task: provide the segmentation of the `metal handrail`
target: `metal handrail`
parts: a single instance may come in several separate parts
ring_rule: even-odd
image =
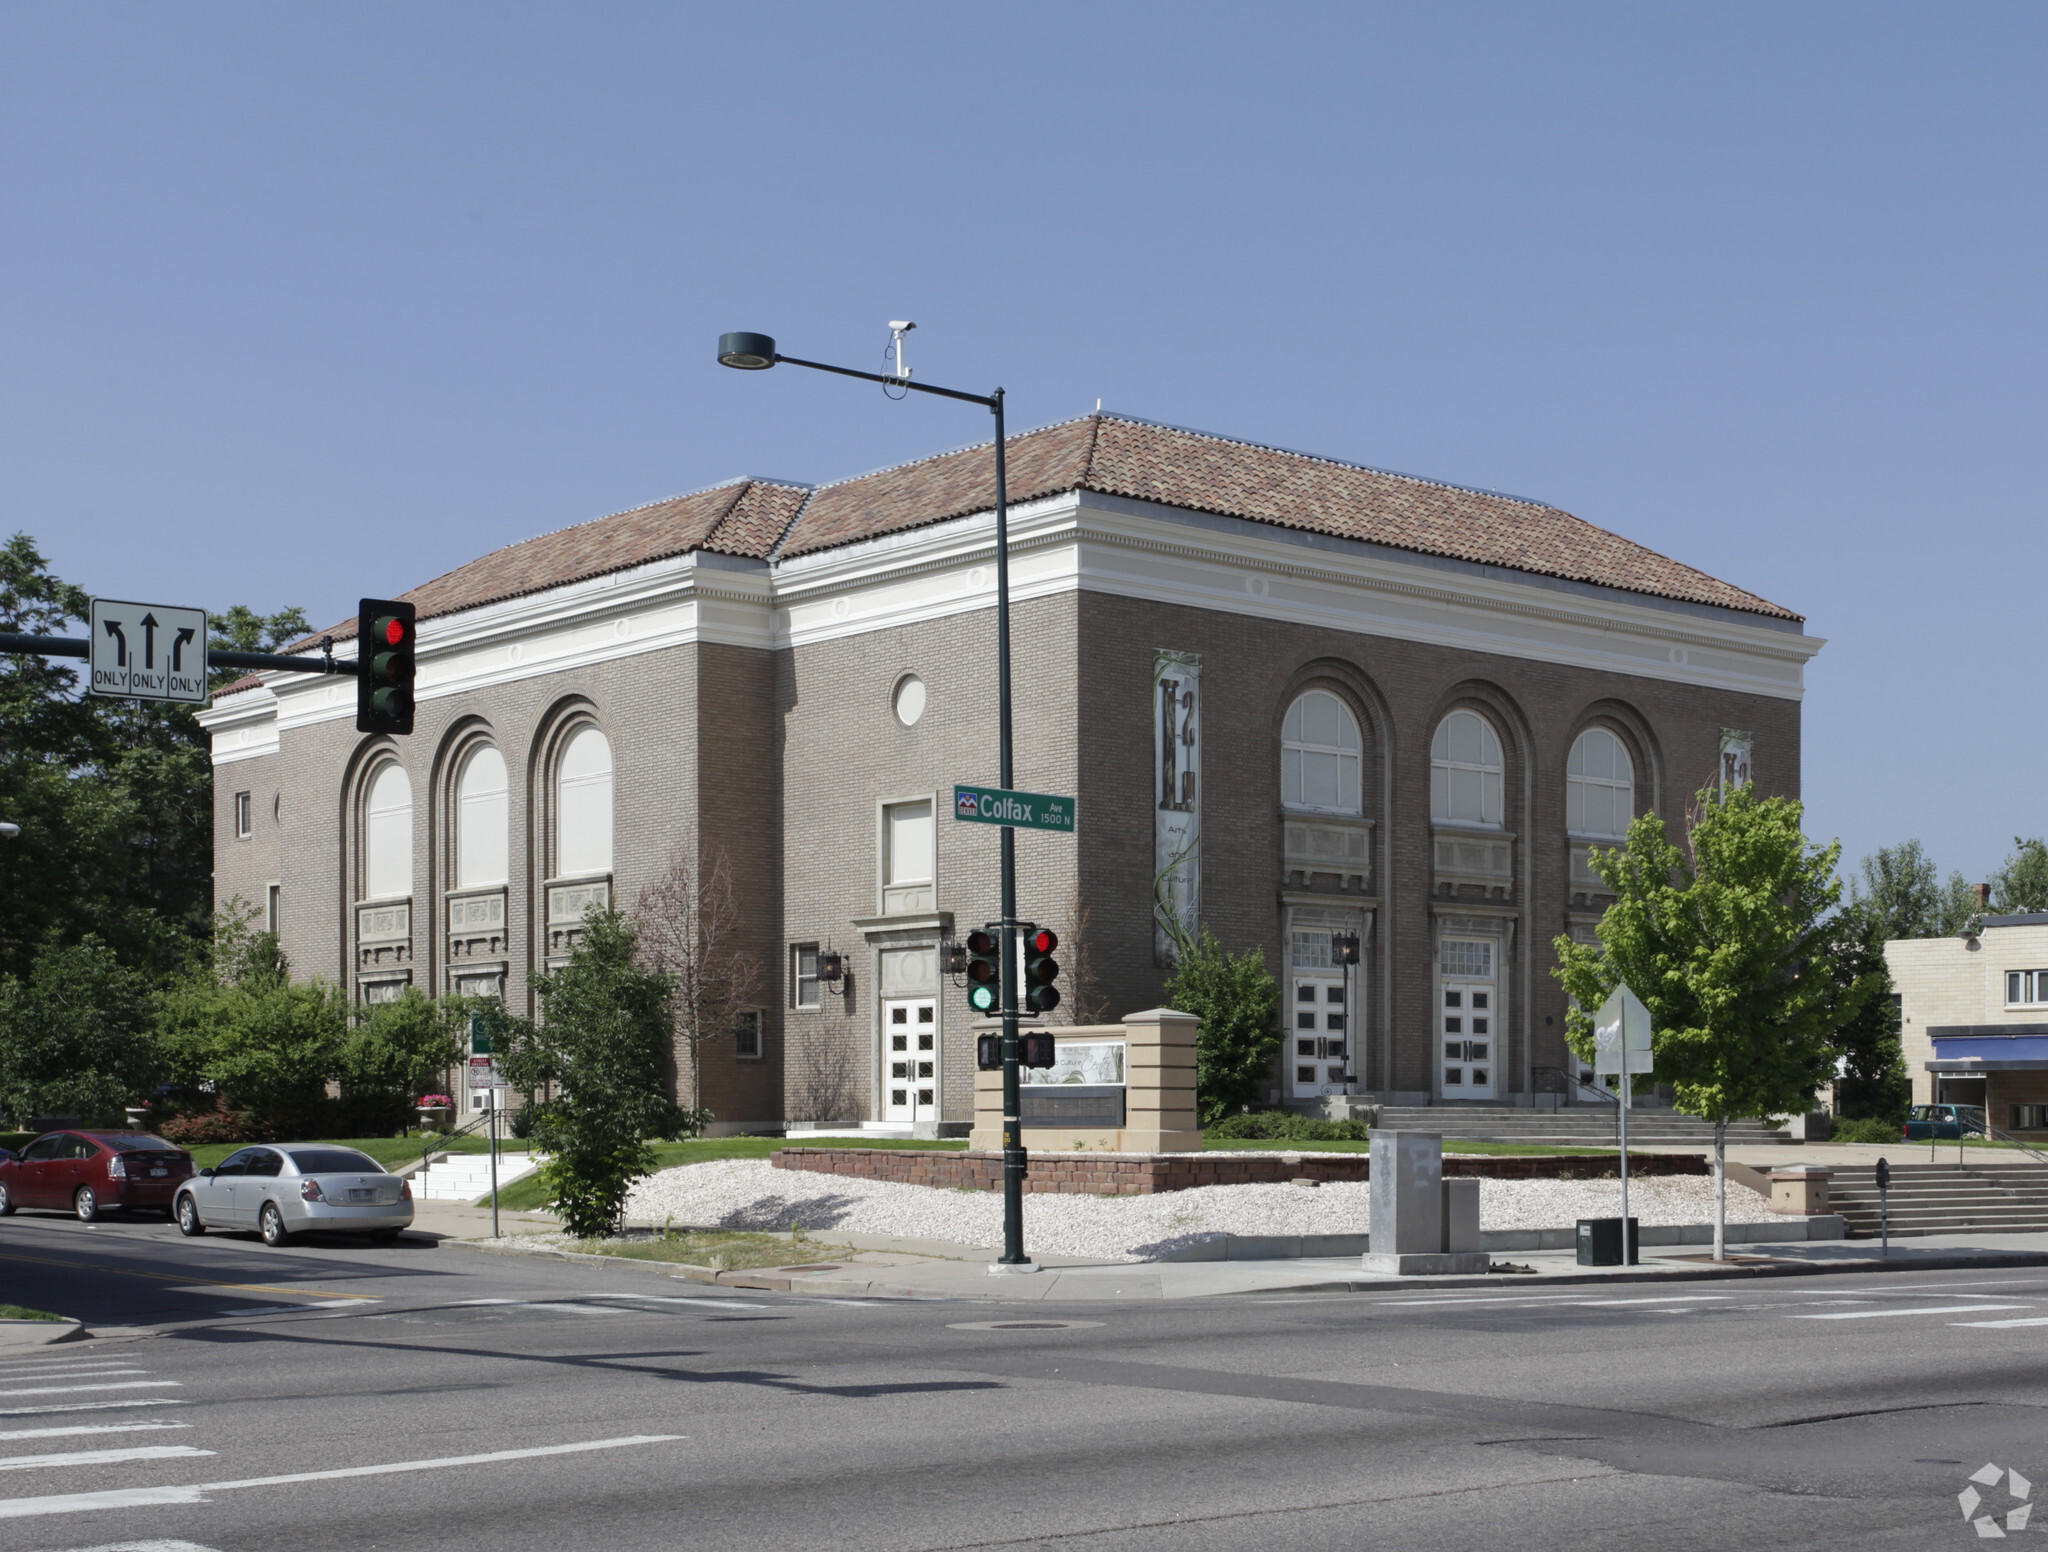
[[[2037,1162],[2048,1163],[2048,1153],[2039,1148],[1995,1127],[1989,1122],[1987,1113],[1985,1124],[1985,1133],[1988,1138],[2017,1148],[2026,1153]]]
[[[424,1148],[421,1157],[421,1169],[425,1171],[432,1153],[458,1138],[475,1133],[490,1123],[493,1112],[487,1109],[472,1121],[446,1133],[423,1133]]]

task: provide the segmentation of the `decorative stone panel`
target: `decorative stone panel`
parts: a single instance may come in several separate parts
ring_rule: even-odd
[[[1513,890],[1513,835],[1507,832],[1450,830],[1438,825],[1432,832],[1435,881],[1440,886],[1475,885],[1504,898]]]
[[[1316,873],[1338,877],[1338,887],[1365,890],[1371,885],[1372,820],[1283,814],[1283,885],[1298,882],[1306,888]]]
[[[501,960],[505,957],[507,942],[507,894],[504,888],[485,891],[471,891],[447,896],[448,956],[452,967],[478,958]]]
[[[1589,856],[1590,851],[1602,843],[1573,841],[1569,846],[1568,888],[1570,903],[1574,905],[1590,905],[1597,901],[1605,902],[1613,898],[1612,892],[1604,881],[1591,869]]]
[[[359,905],[356,912],[358,973],[390,972],[410,967],[413,962],[410,909],[411,901],[407,899]]]
[[[566,961],[581,937],[584,915],[592,907],[607,908],[611,901],[611,878],[605,878],[551,883],[547,885],[546,958],[548,966],[553,968]]]

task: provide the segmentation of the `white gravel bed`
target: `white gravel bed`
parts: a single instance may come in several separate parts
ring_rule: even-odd
[[[800,1224],[808,1231],[895,1235],[992,1248],[1002,1244],[1001,1193],[967,1188],[939,1188],[775,1168],[762,1160],[726,1160],[674,1167],[638,1182],[627,1201],[628,1218],[683,1228],[787,1229]],[[1035,1253],[1139,1261],[1222,1234],[1267,1235],[1356,1233],[1368,1229],[1368,1182],[1332,1182],[1313,1188],[1284,1184],[1227,1185],[1131,1197],[1029,1194],[1024,1198],[1026,1249]],[[1488,1180],[1481,1181],[1481,1227],[1492,1230],[1569,1227],[1579,1218],[1618,1214],[1618,1181]],[[1630,1210],[1644,1226],[1711,1223],[1712,1181],[1706,1176],[1631,1180]],[[1731,1182],[1727,1221],[1738,1223],[1770,1220],[1761,1195]]]

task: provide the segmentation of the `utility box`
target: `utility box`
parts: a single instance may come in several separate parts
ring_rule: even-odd
[[[1478,1240],[1477,1180],[1446,1182],[1441,1173],[1441,1137],[1434,1134],[1401,1132],[1375,1129],[1371,1141],[1369,1250],[1361,1257],[1363,1270],[1384,1275],[1429,1275],[1485,1273],[1488,1259]],[[1453,1209],[1458,1214],[1460,1240],[1469,1238],[1469,1248],[1450,1250],[1448,1215]],[[1456,1192],[1454,1209],[1452,1184],[1472,1190]]]
[[[1577,1221],[1577,1264],[1588,1266],[1607,1266],[1637,1263],[1637,1221],[1633,1216],[1626,1220],[1627,1232],[1626,1256],[1624,1254],[1623,1219],[1615,1218],[1581,1219]]]
[[[1473,1178],[1446,1178],[1441,1181],[1443,1202],[1443,1233],[1441,1250],[1446,1253],[1467,1253],[1483,1251],[1480,1222],[1480,1180]]]

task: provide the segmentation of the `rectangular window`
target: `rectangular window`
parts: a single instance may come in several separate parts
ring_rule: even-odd
[[[1329,931],[1313,931],[1295,930],[1291,933],[1292,945],[1292,963],[1298,969],[1325,969],[1332,968],[1331,939],[1333,934]]]
[[[244,791],[236,793],[233,798],[233,809],[235,836],[244,840],[253,834],[253,816],[252,793]]]
[[[2048,970],[2007,971],[2006,978],[2006,1003],[2010,1006],[2027,1006],[2048,1004]]]
[[[281,885],[273,883],[267,886],[266,895],[266,930],[272,934],[281,933]]]
[[[882,812],[882,907],[884,914],[927,911],[935,909],[935,830],[930,800],[885,805]]]
[[[792,945],[792,1005],[800,1009],[818,1009],[821,1005],[818,944],[812,943]]]
[[[763,1012],[757,1008],[739,1011],[736,1017],[735,1042],[735,1055],[743,1060],[760,1060],[765,1054],[763,1030]]]
[[[1442,974],[1446,976],[1489,980],[1492,976],[1492,943],[1482,940],[1461,940],[1445,939],[1441,945],[1441,960]]]

